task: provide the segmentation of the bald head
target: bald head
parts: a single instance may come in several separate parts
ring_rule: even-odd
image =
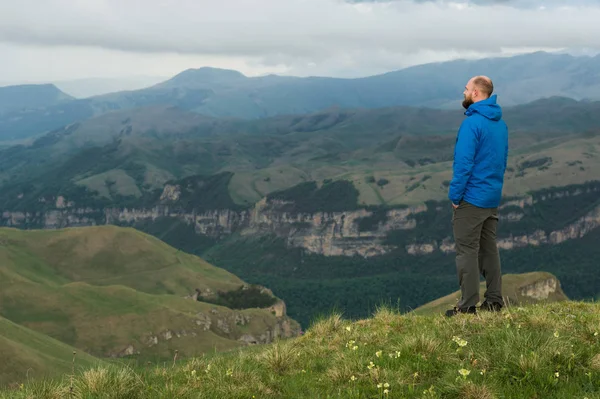
[[[472,104],[490,97],[494,89],[492,81],[489,77],[481,75],[471,78],[465,87],[464,96],[463,107],[468,108]]]
[[[493,92],[493,88],[494,90],[493,84],[490,78],[486,76],[477,76],[473,78],[472,77],[473,84],[481,93],[484,97],[488,98]]]

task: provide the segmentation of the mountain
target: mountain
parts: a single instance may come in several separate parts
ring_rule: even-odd
[[[523,104],[539,99],[557,96],[583,100],[600,100],[600,76],[597,71],[600,64],[600,56],[593,57],[537,52],[520,56],[474,60],[461,60],[420,65],[380,75],[353,79],[318,77],[299,78],[273,75],[257,77],[247,77],[236,71],[207,68],[187,70],[167,81],[144,89],[114,93],[69,102],[59,106],[51,105],[35,112],[15,111],[0,117],[0,140],[25,139],[113,110],[155,105],[177,107],[210,116],[252,119],[282,115],[311,113],[334,107],[368,109],[395,106],[407,106],[460,109],[463,87],[471,76],[481,74],[489,75],[494,81],[500,102],[505,106]]]
[[[72,370],[74,356],[76,361],[75,366],[76,371],[88,369],[92,367],[105,366],[104,361],[93,357],[59,341],[0,317],[0,353],[4,360],[0,366],[0,386],[25,382],[29,379],[39,380],[50,377],[57,377]]]
[[[104,78],[88,78],[69,80],[54,81],[53,84],[73,97],[81,99],[116,92],[138,90],[163,82],[167,78],[155,76],[132,76],[130,77]]]
[[[184,253],[138,231],[112,226],[102,226],[46,231],[0,230],[0,316],[98,357],[132,357],[143,360],[171,360],[176,350],[183,356],[199,355],[208,351],[229,349],[253,343],[269,342],[277,337],[289,337],[298,333],[297,323],[286,316],[285,304],[263,288],[248,285],[234,275],[207,263],[198,257]]]
[[[131,205],[156,204],[165,184],[196,175],[206,176],[233,172],[225,190],[236,205],[250,206],[271,192],[287,189],[300,183],[330,179],[351,180],[359,193],[359,203],[365,205],[392,205],[417,203],[425,200],[446,198],[444,183],[450,178],[452,150],[458,128],[464,116],[461,112],[423,108],[397,107],[372,110],[340,109],[305,115],[283,116],[248,121],[226,118],[218,119],[175,108],[158,106],[115,111],[56,130],[35,140],[31,145],[14,146],[0,151],[0,205],[6,210],[40,209],[42,200],[53,204],[60,195],[81,206]],[[554,185],[558,173],[568,174],[569,183],[582,183],[595,179],[594,171],[600,159],[587,147],[597,145],[600,122],[600,102],[582,102],[561,98],[554,98],[505,109],[504,114],[511,131],[511,152],[506,195],[522,195],[531,189],[540,189]],[[538,162],[540,151],[547,151],[547,167],[532,173],[523,171],[529,162]],[[429,184],[419,184],[422,179],[429,180]]]
[[[57,89],[56,85],[48,84],[42,85],[21,85],[0,87],[0,116],[7,113],[13,112],[25,115],[29,113],[35,113],[36,110],[67,103],[74,98]]]

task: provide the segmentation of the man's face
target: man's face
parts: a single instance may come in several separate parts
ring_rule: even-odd
[[[463,93],[464,99],[462,103],[463,107],[467,110],[472,103],[473,105],[473,97],[472,99],[473,91],[473,85],[471,81],[469,81],[465,87],[465,89]]]

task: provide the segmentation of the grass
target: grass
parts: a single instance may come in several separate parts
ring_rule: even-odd
[[[0,229],[0,305],[0,316],[99,357],[122,356],[128,347],[133,347],[134,358],[144,360],[169,359],[177,349],[181,356],[192,356],[216,350],[225,350],[245,345],[239,340],[245,333],[257,338],[268,333],[275,335],[286,322],[292,332],[299,328],[294,321],[285,317],[279,319],[267,309],[249,309],[237,310],[184,298],[198,290],[214,292],[236,290],[245,283],[233,274],[209,264],[198,257],[181,252],[157,239],[133,229],[113,226],[27,231],[12,229]],[[16,361],[21,357],[14,353]]]
[[[181,361],[174,358],[172,362],[132,368],[120,365],[102,366],[77,373],[73,382],[73,398],[217,398],[460,398],[471,399],[506,398],[600,398],[600,307],[597,303],[569,302],[506,308],[501,313],[483,313],[476,315],[461,315],[449,319],[440,314],[423,316],[412,313],[402,315],[392,308],[379,308],[372,318],[350,322],[337,313],[318,320],[299,338]],[[70,390],[70,376],[65,375],[62,380],[50,380],[28,383],[21,388],[0,393],[1,398],[56,398]]]
[[[110,199],[112,195],[119,194],[125,196],[133,196],[137,197],[141,196],[141,192],[137,186],[135,180],[123,170],[119,169],[115,169],[92,176],[78,181],[77,184],[82,185],[91,190],[96,191],[102,196]]]
[[[3,360],[0,364],[0,386],[15,381],[23,381],[27,378],[38,379],[45,377],[54,377],[72,370],[72,361],[74,348],[63,343],[12,322],[0,316],[0,355]],[[107,364],[103,361],[84,353],[78,353],[77,358],[77,368],[87,369]]]

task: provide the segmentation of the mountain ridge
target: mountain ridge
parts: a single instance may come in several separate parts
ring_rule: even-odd
[[[491,76],[504,106],[517,105],[556,95],[578,99],[599,99],[600,79],[595,72],[600,62],[600,57],[578,57],[538,52],[519,56],[477,60],[460,60],[421,65],[377,75],[353,79],[318,77],[292,77],[273,75],[261,77],[246,77],[237,71],[212,68],[189,69],[162,83],[139,90],[95,96],[87,99],[70,101],[63,105],[53,105],[37,112],[27,114],[27,121],[20,121],[26,115],[21,112],[12,112],[0,119],[0,138],[28,138],[111,110],[133,108],[146,105],[174,105],[184,109],[211,116],[255,119],[288,114],[305,114],[333,107],[352,108],[378,108],[390,106],[411,105],[447,109],[460,107],[462,87],[471,76],[484,73]],[[524,86],[532,89],[523,90]]]

